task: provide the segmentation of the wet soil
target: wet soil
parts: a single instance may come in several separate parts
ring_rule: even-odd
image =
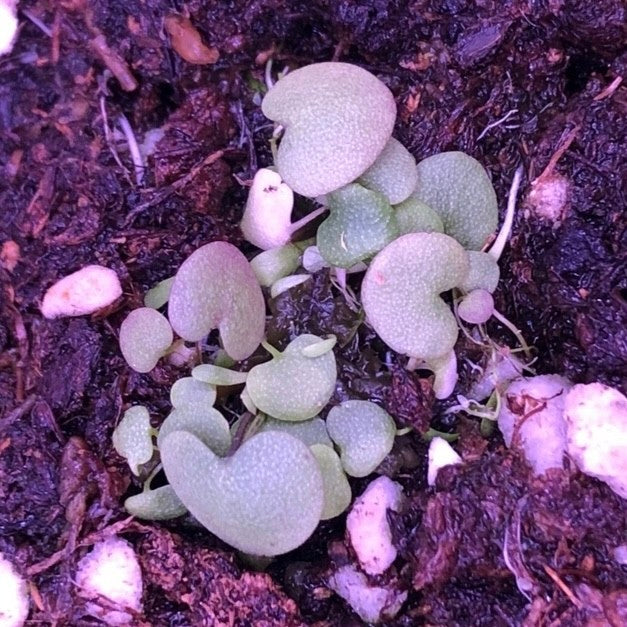
[[[137,625],[352,625],[360,621],[326,586],[326,572],[343,555],[344,518],[322,525],[306,545],[273,563],[265,573],[256,572],[191,520],[154,524],[129,521],[120,505],[125,494],[140,487],[111,446],[111,430],[128,404],[146,404],[157,424],[168,414],[167,389],[184,370],[165,363],[146,376],[130,372],[119,353],[116,334],[122,320],[156,281],[171,276],[188,254],[207,241],[226,240],[253,254],[238,231],[247,179],[270,159],[268,141],[272,128],[259,112],[259,89],[267,59],[273,57],[275,70],[331,59],[361,64],[385,81],[397,99],[399,114],[395,135],[420,159],[442,150],[461,149],[481,160],[492,177],[503,210],[515,168],[523,164],[524,177],[513,237],[504,256],[497,305],[535,347],[537,371],[562,373],[577,382],[601,381],[627,390],[627,303],[625,188],[626,89],[625,8],[621,0],[556,0],[499,2],[491,0],[244,0],[216,2],[151,0],[26,0],[21,3],[19,39],[12,53],[0,59],[0,547],[30,583],[33,623],[63,625],[94,624],[73,585],[76,562],[94,542],[112,533],[122,534],[137,550],[145,577],[144,612]],[[627,531],[624,503],[604,485],[570,470],[538,478],[494,436],[486,441],[473,421],[446,422],[426,380],[410,373],[357,318],[323,272],[308,284],[272,302],[269,338],[279,346],[301,331],[338,334],[340,377],[335,399],[366,398],[384,405],[401,426],[413,426],[418,433],[400,438],[382,470],[401,481],[408,496],[407,507],[392,521],[399,554],[392,578],[409,596],[393,625],[625,625],[627,574],[611,554]],[[91,317],[48,321],[38,311],[43,293],[55,280],[92,262],[112,267],[122,279],[124,294],[112,307]],[[441,472],[436,489],[426,487],[423,433],[430,424],[458,431],[466,465]],[[125,115],[139,142],[158,139],[139,186],[119,121]],[[511,344],[507,331],[494,324],[490,335]],[[181,29],[176,36],[164,23],[174,15]],[[353,485],[357,495],[367,482]]]

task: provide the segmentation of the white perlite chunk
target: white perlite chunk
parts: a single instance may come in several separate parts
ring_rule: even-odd
[[[97,265],[90,265],[61,279],[47,290],[41,308],[42,315],[50,319],[59,317],[78,316],[90,314],[113,303],[123,293],[117,274],[111,269]]]
[[[131,545],[124,540],[114,536],[95,545],[92,551],[79,561],[76,581],[80,595],[90,599],[102,596],[121,607],[120,611],[101,606],[97,601],[88,603],[87,608],[90,613],[104,621],[108,625],[129,625],[133,616],[121,608],[127,608],[140,613],[142,609],[141,601],[143,588],[141,570],[135,553]]]
[[[398,552],[392,543],[391,532],[387,518],[387,509],[398,511],[402,500],[402,487],[383,475],[370,483],[362,495],[356,499],[347,517],[347,530],[350,542],[364,571],[371,575],[382,574],[394,561]]]
[[[13,566],[1,553],[0,556],[0,627],[20,627],[25,623],[29,610],[29,604],[27,588],[24,580],[18,575]]]
[[[498,418],[498,424],[507,447],[520,449],[535,473],[540,475],[550,468],[562,468],[564,451],[566,447],[566,426],[563,416],[564,400],[568,391],[573,385],[566,379],[557,375],[542,375],[534,377],[516,379],[507,388]]]
[[[17,33],[18,28],[17,9],[17,0],[0,0],[0,55],[8,54],[12,51]]]
[[[380,622],[385,619],[389,620],[397,614],[407,597],[407,592],[402,592],[394,589],[376,585],[370,585],[365,575],[351,565],[347,565],[338,569],[328,580],[329,587],[345,600],[364,622],[371,624]]]
[[[617,390],[599,383],[575,385],[566,397],[564,405],[564,416],[567,428],[567,443],[568,453],[582,472],[598,478],[608,484],[611,489],[623,498],[627,498],[627,398]]]
[[[430,444],[428,452],[428,485],[434,486],[439,470],[445,466],[458,464],[462,463],[462,459],[456,451],[451,446],[447,441],[439,437],[434,437]]]

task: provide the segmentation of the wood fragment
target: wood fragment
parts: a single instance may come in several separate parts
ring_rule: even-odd
[[[133,91],[138,88],[138,83],[125,60],[116,52],[110,48],[103,34],[99,32],[89,43],[90,47],[99,57],[116,78],[124,91]]]
[[[543,565],[544,570],[547,574],[562,591],[567,597],[578,609],[582,609],[583,605],[581,601],[577,598],[567,585],[552,568],[547,565]]]
[[[595,101],[600,101],[609,97],[618,89],[623,80],[623,76],[617,76],[608,87],[607,87],[596,96],[592,99]]]

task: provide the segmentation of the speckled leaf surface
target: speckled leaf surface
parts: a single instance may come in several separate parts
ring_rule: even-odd
[[[334,391],[337,374],[335,358],[333,352],[329,351],[320,356],[311,358],[303,355],[302,349],[325,340],[313,335],[305,334],[294,339],[287,347],[284,352],[270,361],[254,367],[249,373],[246,383],[246,388],[253,402],[263,413],[280,420],[297,421],[313,418],[326,405]]]
[[[149,462],[153,454],[152,429],[148,410],[142,406],[135,406],[126,410],[120,422],[115,429],[112,435],[113,445],[118,454],[125,458],[133,474],[139,475],[139,465]]]
[[[345,472],[355,477],[363,477],[373,472],[391,450],[393,445],[396,429],[394,422],[386,411],[371,402],[351,400],[333,408],[327,418],[327,429],[330,436],[340,449],[340,456]]]
[[[150,520],[166,520],[178,517],[184,515],[188,510],[179,499],[171,486],[165,485],[153,490],[145,491],[126,499],[124,506],[128,513],[139,518]]]
[[[160,358],[173,342],[173,332],[169,322],[163,315],[154,309],[147,307],[143,307],[130,312],[120,327],[119,341],[122,354],[129,365],[134,370],[141,373],[147,373],[154,368]]]
[[[342,268],[350,268],[359,262],[372,256],[395,238],[398,234],[398,228],[393,210],[389,202],[380,194],[367,189],[357,184],[351,184],[328,195],[329,216],[318,228],[316,244],[321,255],[330,265]]]
[[[324,504],[321,516],[321,520],[326,520],[340,515],[350,504],[352,496],[351,488],[345,473],[340,459],[335,451],[330,447],[320,444],[316,444],[310,447],[319,465],[323,480],[324,498]]]
[[[461,301],[458,306],[458,313],[461,319],[472,324],[481,324],[487,321],[491,317],[494,310],[494,301],[490,292],[482,289],[477,289],[468,293]]]
[[[228,450],[231,443],[231,435],[228,422],[218,410],[212,407],[194,404],[176,408],[167,416],[160,428],[157,440],[157,445],[160,450],[166,437],[174,431],[183,431],[193,434],[217,455],[222,457]]]
[[[266,418],[262,426],[260,427],[259,432],[272,431],[280,431],[293,436],[300,440],[305,444],[310,447],[317,444],[332,447],[334,446],[327,432],[325,421],[320,418],[314,418],[309,420],[297,422],[291,422],[270,418]]]
[[[198,249],[180,267],[171,290],[168,311],[172,327],[186,341],[199,341],[213,329],[218,328],[225,351],[235,360],[243,360],[252,354],[262,339],[265,321],[265,305],[260,286],[248,261],[236,247],[224,242],[213,242]]]
[[[500,278],[500,269],[496,260],[488,253],[477,251],[468,251],[469,267],[469,272],[463,281],[457,286],[465,292],[469,292],[476,289],[482,289],[491,293],[495,291]]]
[[[393,206],[407,199],[414,190],[417,182],[416,162],[412,154],[396,139],[390,138],[375,162],[359,178],[358,183],[371,190],[382,194]]]
[[[429,206],[439,214],[443,221],[446,233],[456,239],[468,250],[480,250],[497,227],[498,213],[496,194],[486,171],[478,161],[462,152],[452,151],[434,155],[418,163],[417,168],[418,179],[413,197]]]
[[[193,515],[211,532],[230,545],[249,554],[270,556],[282,554],[299,546],[310,536],[319,522],[323,507],[323,481],[317,461],[306,445],[286,433],[270,432],[257,434],[241,446],[232,457],[221,459],[193,435],[183,432],[173,432],[165,439],[161,451],[166,475],[177,495]]]
[[[202,364],[192,369],[192,377],[197,380],[205,383],[217,386],[228,386],[242,384],[247,380],[248,373],[233,370],[211,364]]]
[[[453,239],[447,235],[435,233],[413,233],[398,238],[379,253],[371,263],[362,283],[361,297],[367,319],[384,342],[394,350],[402,354],[421,359],[437,358],[452,349],[457,338],[458,328],[454,315],[439,295],[456,286],[464,280],[468,271],[468,257],[465,250]]]
[[[412,196],[394,207],[396,217],[399,231],[399,235],[422,232],[435,232],[444,233],[444,225],[439,215],[432,209]]]
[[[192,377],[183,377],[175,382],[170,391],[170,401],[172,406],[176,408],[191,404],[198,404],[209,407],[213,405],[216,399],[216,388],[212,385],[198,380]]]
[[[328,62],[310,65],[290,72],[271,88],[262,101],[263,114],[286,128],[278,149],[277,162],[279,173],[292,189],[303,196],[317,197],[337,189],[355,180],[373,164],[391,136],[396,115],[396,106],[392,93],[379,79],[362,68],[346,63]]]

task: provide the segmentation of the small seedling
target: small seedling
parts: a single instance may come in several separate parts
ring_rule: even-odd
[[[177,430],[163,439],[161,454],[167,478],[178,496],[193,515],[208,529],[224,541],[240,550],[254,555],[273,556],[292,550],[304,542],[316,528],[322,514],[324,502],[324,489],[322,476],[318,463],[308,447],[299,440],[285,433],[275,432],[260,433],[245,442],[230,458],[219,458],[202,442],[190,433]]]
[[[351,184],[328,195],[328,206],[331,214],[318,228],[316,244],[323,259],[332,266],[348,269],[357,263],[371,257],[398,236],[398,227],[392,207],[383,195],[356,184]]]
[[[392,94],[382,82],[370,73],[356,66],[344,63],[318,63],[292,71],[274,85],[265,96],[261,106],[264,114],[285,129],[278,151],[276,163],[281,177],[295,192],[308,197],[317,197],[338,189],[354,181],[372,165],[383,150],[391,136],[396,116],[396,105]]]
[[[276,419],[291,421],[307,420],[317,415],[329,401],[334,390],[337,376],[335,357],[328,342],[324,346],[326,353],[309,357],[303,351],[320,343],[322,339],[314,335],[306,334],[295,338],[282,353],[266,345],[273,357],[270,361],[255,367],[249,372],[246,382],[246,389],[255,406],[262,412]]]
[[[139,475],[139,466],[148,462],[152,458],[154,449],[152,441],[154,430],[150,423],[150,416],[148,410],[142,406],[134,406],[127,410],[112,435],[113,444],[118,454],[125,458],[133,474]]]
[[[245,359],[257,348],[263,336],[265,321],[265,304],[262,292],[249,262],[237,248],[225,242],[213,242],[202,247],[193,253],[181,266],[172,285],[168,307],[168,315],[173,328],[183,339],[194,342],[203,339],[213,328],[218,328],[225,351],[235,360]]]
[[[394,422],[387,412],[370,401],[346,401],[331,410],[327,418],[327,427],[330,437],[340,447],[342,464],[347,474],[356,477],[363,477],[373,472],[388,454],[392,448],[396,432],[396,428]]]
[[[144,307],[132,311],[123,322],[120,329],[119,342],[122,353],[128,364],[137,372],[144,373],[151,371],[156,365],[158,361],[166,352],[173,342],[173,331],[167,319],[155,309]]]

